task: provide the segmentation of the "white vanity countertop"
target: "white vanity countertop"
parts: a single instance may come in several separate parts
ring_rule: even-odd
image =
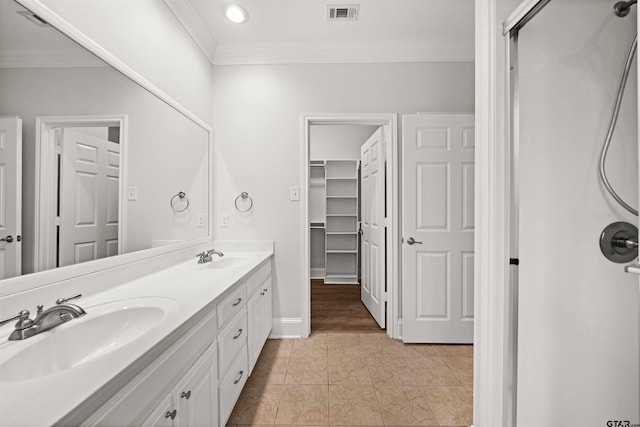
[[[225,258],[215,258],[211,263],[199,264],[194,259],[115,287],[89,297],[69,302],[76,303],[86,310],[86,315],[50,330],[22,341],[7,341],[8,334],[13,330],[13,322],[0,328],[0,416],[2,424],[7,426],[22,425],[29,426],[54,424],[91,397],[91,405],[96,405],[95,410],[111,396],[104,396],[103,402],[95,398],[100,389],[119,375],[123,375],[126,368],[152,350],[168,348],[175,340],[166,338],[173,332],[210,304],[218,299],[233,285],[251,273],[273,255],[273,251],[255,252],[225,252]],[[22,351],[32,363],[50,363],[47,358],[52,350],[47,347],[51,335],[60,334],[73,323],[91,320],[92,306],[96,312],[101,304],[126,300],[134,305],[138,301],[153,301],[152,297],[171,300],[163,318],[158,320],[156,325],[134,340],[108,353],[66,369],[44,375],[36,375],[40,368],[35,366],[28,372],[18,372],[14,369],[3,369],[3,364]],[[229,266],[224,268],[211,268],[217,262],[225,262]],[[72,354],[73,343],[64,343],[69,349]]]

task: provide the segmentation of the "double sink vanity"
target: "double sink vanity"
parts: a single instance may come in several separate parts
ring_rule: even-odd
[[[224,251],[224,256],[214,256],[201,263],[193,256],[171,266],[117,285],[93,291],[90,282],[74,288],[84,296],[62,303],[80,306],[87,313],[46,331],[21,340],[7,340],[14,328],[14,321],[0,327],[0,410],[3,425],[217,425],[224,426],[270,332],[272,323],[272,292],[271,271],[273,244],[263,244],[257,250]],[[33,300],[35,306],[46,302]]]

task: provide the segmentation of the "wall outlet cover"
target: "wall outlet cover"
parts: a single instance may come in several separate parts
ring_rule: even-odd
[[[300,199],[300,187],[294,186],[292,187],[290,187],[290,200],[293,201],[299,201]]]

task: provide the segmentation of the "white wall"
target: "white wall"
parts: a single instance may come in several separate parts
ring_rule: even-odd
[[[205,130],[110,67],[91,67],[87,68],[0,68],[0,92],[2,96],[0,115],[21,117],[23,121],[23,268],[24,273],[33,272],[35,190],[36,184],[35,117],[41,116],[127,114],[128,139],[122,153],[127,159],[127,185],[137,187],[138,199],[127,203],[128,211],[124,227],[127,233],[126,252],[150,248],[152,239],[185,240],[207,236],[207,228],[197,227],[197,213],[207,213],[209,201],[208,186],[208,138]],[[191,210],[176,215],[169,207],[170,197],[180,191],[186,192],[190,199]]]
[[[610,3],[597,1],[554,0],[523,28],[519,36],[521,132],[520,247],[518,382],[518,426],[605,426],[608,420],[630,420],[631,424],[640,422],[639,369],[639,318],[638,277],[623,273],[623,265],[611,263],[599,252],[599,236],[605,226],[618,220],[637,224],[637,219],[613,202],[598,180],[598,158],[607,129],[626,55],[636,32],[636,12],[624,19],[613,16]],[[613,186],[629,204],[638,207],[637,73],[635,67],[630,77],[607,164]],[[566,27],[568,15],[575,20],[569,32]]]
[[[359,160],[361,156],[360,149],[362,144],[377,130],[379,126],[359,125],[311,125],[309,133],[310,145],[309,155],[311,160]]]
[[[141,75],[195,114],[203,121],[210,123],[212,103],[211,98],[212,76],[210,63],[162,0],[42,0],[43,3]]]
[[[289,201],[289,188],[301,184],[302,112],[385,112],[414,113],[420,111],[473,112],[474,98],[473,63],[465,62],[448,63],[433,62],[429,63],[270,65],[262,66],[214,66],[214,234],[217,239],[274,239],[276,249],[274,279],[274,318],[297,319],[301,317],[301,287],[308,285],[301,283],[301,215],[300,202]],[[237,215],[232,202],[241,191],[249,192],[256,204],[250,215]],[[230,213],[229,228],[219,227],[220,213]]]

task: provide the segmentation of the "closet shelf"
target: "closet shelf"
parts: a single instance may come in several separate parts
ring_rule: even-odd
[[[333,196],[327,195],[326,198],[329,199],[357,199],[357,195],[341,196]]]
[[[357,177],[353,176],[352,177],[348,177],[344,176],[346,177],[326,177],[326,180],[329,181],[341,181],[348,180],[350,181],[357,180]]]
[[[350,231],[327,231],[326,234],[331,235],[354,235],[358,234],[358,232]]]
[[[357,214],[326,214],[327,217],[357,217]]]
[[[327,253],[346,254],[356,254],[359,252],[356,250],[326,250]]]

